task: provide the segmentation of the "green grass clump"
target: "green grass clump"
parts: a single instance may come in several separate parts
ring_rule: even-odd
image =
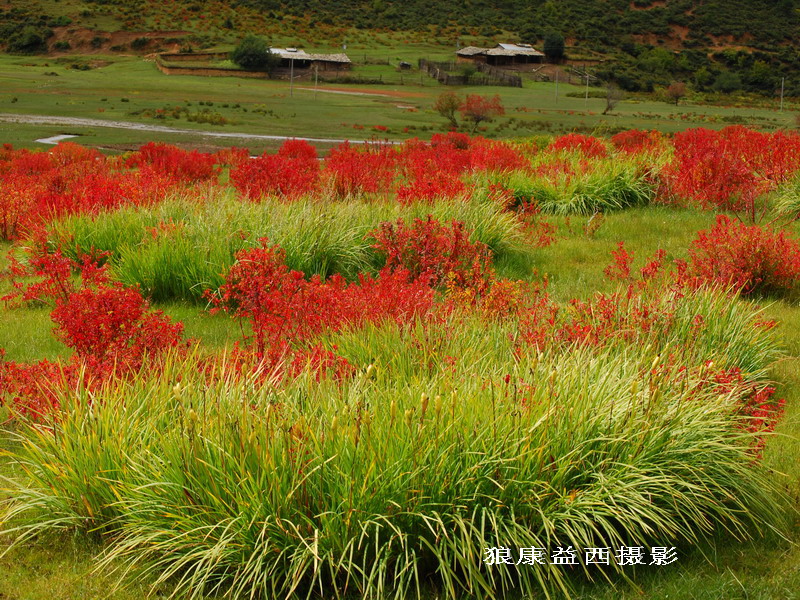
[[[783,184],[774,192],[769,200],[775,214],[779,217],[794,220],[800,215],[800,176],[796,176]]]
[[[205,290],[218,288],[237,251],[256,245],[261,237],[284,248],[288,266],[310,275],[328,276],[337,273],[354,280],[359,273],[376,271],[381,265],[367,234],[382,222],[403,219],[407,222],[430,215],[445,223],[455,220],[464,222],[473,240],[485,242],[497,257],[522,252],[522,228],[515,217],[489,201],[460,201],[414,204],[404,207],[391,203],[322,203],[306,200],[287,203],[272,198],[260,203],[244,203],[229,194],[224,193],[201,204],[187,199],[178,199],[148,208],[128,208],[95,216],[70,217],[52,225],[53,237],[67,254],[74,256],[80,251],[109,252],[115,274],[123,283],[140,286],[144,293],[157,301],[176,299],[200,300]]]
[[[618,342],[602,349],[515,353],[516,322],[485,323],[466,317],[402,328],[390,323],[327,338],[356,366],[377,365],[347,380],[320,380],[310,371],[288,382],[236,377],[222,367],[212,374],[193,358],[169,362],[159,378],[146,375],[90,393],[79,387],[61,395],[61,410],[50,423],[21,422],[12,456],[23,476],[12,478],[13,498],[5,505],[4,530],[22,541],[37,533],[59,529],[104,532],[109,541],[102,565],[127,563],[139,573],[188,595],[304,597],[308,594],[384,598],[463,597],[501,598],[515,590],[523,594],[569,594],[577,575],[552,565],[489,566],[482,563],[486,547],[601,547],[693,544],[721,530],[741,539],[782,529],[783,508],[774,476],[753,460],[755,438],[740,411],[741,390],[724,393],[709,383],[703,361],[712,359],[719,368],[739,366],[756,379],[776,354],[770,334],[751,326],[757,314],[744,303],[726,312],[725,298],[705,293],[682,301],[678,317],[631,343]],[[668,358],[693,366],[677,381],[655,372],[653,365]],[[704,339],[685,326],[696,313],[721,322]],[[582,576],[601,580],[614,575],[614,566],[607,573],[587,568]],[[739,347],[725,348],[735,335],[744,338]]]
[[[561,155],[541,154],[534,161],[534,171],[516,171],[501,175],[496,174],[478,175],[479,184],[498,183],[511,191],[517,203],[531,202],[544,213],[558,215],[591,215],[597,212],[607,213],[647,205],[655,197],[656,185],[651,175],[652,170],[644,168],[637,160],[619,156],[607,159],[593,159],[589,165],[577,154],[562,153]],[[536,173],[537,168],[546,168],[545,173]],[[557,162],[562,167],[553,167]]]

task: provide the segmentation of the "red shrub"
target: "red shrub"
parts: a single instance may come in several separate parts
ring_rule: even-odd
[[[240,165],[250,160],[250,154],[248,150],[244,148],[232,147],[218,151],[215,155],[215,161],[217,165],[228,166],[232,168]]]
[[[317,276],[307,280],[302,272],[289,270],[285,263],[285,252],[277,246],[270,246],[262,239],[262,246],[237,253],[237,260],[226,275],[226,282],[217,293],[206,292],[216,310],[225,310],[236,318],[249,321],[252,325],[254,350],[259,360],[273,367],[290,358],[294,352],[310,342],[318,334],[364,323],[392,319],[403,322],[430,310],[433,299],[432,290],[420,282],[411,280],[407,271],[384,271],[376,278],[362,275],[357,283],[348,283],[338,275],[324,281]]]
[[[657,149],[662,145],[664,138],[660,132],[655,130],[643,131],[634,129],[621,132],[612,136],[611,141],[616,150],[629,154],[635,154],[652,151]]]
[[[781,132],[772,134],[759,132],[736,126],[726,128],[719,132],[700,128],[677,133],[674,139],[674,157],[663,173],[667,188],[674,198],[695,203],[705,208],[739,211],[745,211],[752,222],[756,221],[764,207],[758,208],[757,199],[786,180],[800,168],[800,135]]]
[[[56,325],[55,335],[76,353],[75,358],[89,369],[90,376],[102,379],[113,375],[139,370],[146,355],[152,358],[169,348],[178,347],[182,336],[183,324],[174,323],[160,311],[150,311],[147,302],[135,288],[126,288],[120,283],[111,281],[106,270],[87,258],[78,264],[57,252],[53,254],[35,254],[30,257],[29,266],[24,267],[12,259],[11,270],[14,277],[36,277],[40,280],[29,283],[12,282],[14,291],[3,300],[35,301],[53,304],[51,318]],[[80,285],[76,285],[71,276],[76,269],[80,275]]]
[[[745,294],[757,291],[766,292],[789,289],[793,287],[800,278],[800,244],[782,231],[776,231],[755,225],[749,226],[720,214],[713,228],[699,232],[689,251],[690,257],[687,274],[698,282],[732,286]]]
[[[183,325],[172,321],[160,311],[152,311],[137,289],[123,287],[117,284],[94,288],[85,288],[71,293],[65,301],[58,301],[50,317],[57,325],[56,334],[66,345],[75,350],[77,357],[91,366],[92,373],[103,374],[115,371],[137,371],[141,366],[145,355],[153,358],[166,349],[178,346],[182,337]]]
[[[607,156],[608,152],[606,145],[603,141],[595,137],[572,133],[560,137],[556,139],[548,146],[548,150],[555,152],[564,151],[578,151],[588,158],[603,158]]]
[[[14,240],[26,233],[26,229],[30,226],[35,216],[34,208],[38,197],[44,193],[44,186],[42,181],[35,177],[20,175],[16,173],[0,174],[0,237],[4,240]]]
[[[508,143],[504,142],[487,140],[483,138],[476,138],[471,145],[471,166],[474,171],[498,171],[502,172],[522,169],[530,165],[529,161],[520,150]]]
[[[21,413],[40,418],[48,414],[57,404],[57,390],[74,388],[79,376],[79,370],[74,363],[63,364],[45,360],[29,364],[4,361],[4,351],[0,348],[0,405],[9,406]]]
[[[299,140],[288,140],[282,145],[277,154],[272,155],[265,153],[260,157],[241,162],[230,171],[230,181],[237,190],[251,200],[257,200],[269,195],[278,195],[292,200],[314,191],[319,184],[320,167],[315,148],[306,142]]]
[[[331,150],[325,161],[323,176],[334,197],[341,198],[389,191],[395,176],[396,155],[390,147],[381,145],[367,145],[360,151],[346,142]]]
[[[0,235],[5,239],[15,239],[54,218],[77,213],[95,213],[129,204],[148,204],[164,198],[173,185],[184,185],[159,167],[144,162],[137,171],[125,171],[123,161],[105,158],[95,151],[71,144],[60,144],[50,152],[11,152],[8,161],[0,164]]]
[[[626,250],[623,241],[618,242],[618,249],[611,252],[614,262],[604,269],[604,273],[607,278],[611,280],[617,280],[626,281],[630,279],[631,266],[634,258],[633,253]]]
[[[458,198],[466,194],[467,187],[457,176],[444,174],[437,175],[422,175],[411,180],[408,185],[400,185],[397,189],[397,200],[402,204],[407,205],[419,201],[429,201],[437,199],[449,199]]]
[[[441,176],[448,176],[455,178],[468,171],[471,165],[470,139],[466,134],[452,133],[445,134],[435,134],[429,145],[417,139],[407,141],[399,150],[400,171],[407,179],[434,179]]]
[[[538,248],[544,248],[556,242],[557,226],[542,218],[540,208],[533,202],[523,201],[516,205],[515,210],[523,225],[523,229],[528,240],[531,245]],[[518,201],[512,196],[505,195],[507,201],[507,205],[510,209]]]
[[[766,443],[767,435],[773,431],[783,415],[785,408],[785,398],[774,399],[776,390],[773,386],[765,385],[747,381],[738,367],[718,371],[712,376],[713,383],[719,387],[722,394],[727,394],[737,388],[745,390],[741,411],[743,415],[749,418],[746,427],[749,432],[759,434],[756,439],[754,451],[759,458]]]
[[[382,223],[380,227],[368,235],[375,240],[373,246],[384,259],[386,267],[393,270],[404,269],[410,272],[412,276],[430,286],[438,286],[446,283],[460,287],[474,285],[485,278],[491,268],[491,255],[487,246],[479,242],[471,242],[463,223],[455,221],[448,227],[429,216],[426,220],[416,219],[413,225],[409,226],[401,219],[394,223]]]
[[[151,367],[168,349],[180,347],[183,328],[182,323],[174,323],[159,311],[151,311],[137,289],[127,288],[109,279],[105,269],[88,260],[77,264],[59,253],[32,255],[29,267],[24,267],[12,259],[12,276],[37,277],[38,281],[25,284],[13,280],[14,291],[3,300],[29,301],[35,300],[52,304],[51,318],[56,325],[55,335],[75,352],[66,363],[43,361],[33,364],[5,363],[0,356],[0,402],[4,398],[18,409],[41,416],[56,404],[56,390],[73,388],[80,380],[89,387],[116,377],[125,377],[137,373],[147,361]],[[80,272],[80,285],[76,285],[72,277],[73,270]]]
[[[167,144],[153,142],[149,142],[127,158],[126,162],[127,166],[140,167],[148,164],[161,174],[177,182],[185,182],[216,181],[220,171],[215,165],[217,158],[215,154],[201,153],[193,150],[188,152]]]
[[[315,345],[308,349],[296,351],[293,355],[289,371],[289,376],[296,377],[306,368],[314,374],[317,381],[326,378],[341,380],[351,376],[356,372],[356,368],[345,358],[319,345]]]
[[[51,150],[47,154],[54,168],[62,168],[68,166],[84,163],[104,163],[106,159],[104,155],[97,150],[92,148],[87,148],[71,142],[60,142]]]

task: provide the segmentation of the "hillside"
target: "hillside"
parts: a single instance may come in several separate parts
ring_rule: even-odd
[[[459,44],[492,44],[499,41],[523,41],[541,45],[545,36],[553,33],[566,39],[568,58],[601,55],[600,75],[631,91],[647,91],[676,79],[688,82],[698,90],[735,91],[740,89],[771,95],[780,86],[781,77],[787,78],[787,93],[800,96],[800,83],[790,78],[800,65],[800,48],[796,41],[800,25],[796,0],[711,0],[696,2],[688,0],[501,0],[373,0],[348,4],[333,0],[241,0],[234,2],[207,0],[161,3],[150,0],[34,0],[28,3],[0,4],[0,39],[6,40],[5,51],[15,53],[70,52],[124,52],[145,53],[171,46],[198,47],[233,44],[245,32],[255,32],[277,42],[332,47],[372,40],[374,44],[426,43],[451,48]]]
[[[628,38],[658,41],[690,48],[707,47],[740,43],[757,48],[765,48],[790,42],[796,34],[798,21],[793,0],[715,0],[695,2],[690,0],[562,0],[557,2],[552,0],[457,0],[450,2],[435,0],[375,0],[358,3],[342,3],[335,0],[302,0],[289,2],[273,0],[239,0],[238,5],[279,13],[298,15],[314,14],[331,21],[363,28],[384,28],[404,30],[417,30],[432,25],[443,27],[453,25],[477,29],[483,35],[492,35],[498,30],[514,31],[523,37],[541,37],[547,30],[554,30],[600,50],[609,45],[618,46]]]

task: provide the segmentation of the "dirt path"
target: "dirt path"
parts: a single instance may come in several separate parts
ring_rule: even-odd
[[[52,145],[55,145],[64,140],[74,138],[80,136],[73,134],[62,134],[49,137],[33,140],[37,143]]]
[[[374,96],[394,98],[407,98],[424,97],[425,94],[415,92],[393,91],[377,91],[358,89],[328,88],[298,87],[299,90],[336,94],[362,96]]]
[[[337,144],[346,141],[353,143],[369,143],[369,140],[354,140],[273,135],[186,129],[132,122],[85,118],[44,115],[37,115],[0,113],[0,122],[41,125],[54,125],[80,127],[101,127],[150,132],[194,135],[206,137],[233,139],[274,140],[282,141],[292,139],[312,142]]]

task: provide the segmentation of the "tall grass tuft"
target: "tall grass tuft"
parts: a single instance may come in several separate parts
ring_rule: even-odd
[[[336,272],[352,280],[362,272],[376,271],[382,266],[366,235],[382,222],[403,219],[408,222],[430,215],[445,223],[455,220],[464,222],[473,239],[485,243],[499,257],[524,251],[522,227],[515,216],[493,203],[484,201],[460,201],[412,204],[403,208],[395,204],[347,202],[327,204],[304,200],[289,204],[275,200],[256,204],[242,203],[225,194],[201,204],[180,199],[147,209],[130,208],[94,216],[69,217],[52,225],[54,243],[62,245],[68,254],[75,255],[80,251],[108,252],[116,275],[126,284],[139,284],[145,293],[155,300],[181,299],[200,300],[205,289],[216,289],[222,282],[222,274],[232,265],[237,250],[256,245],[263,236],[285,249],[288,267],[313,275],[328,276]]]
[[[773,193],[770,201],[777,216],[793,220],[797,219],[800,214],[800,176],[796,176],[779,186]]]
[[[654,199],[657,187],[653,177],[656,167],[645,166],[640,159],[618,156],[613,159],[594,160],[590,163],[581,160],[579,155],[568,154],[559,155],[558,161],[552,164],[553,156],[546,154],[538,156],[532,171],[516,171],[500,176],[496,174],[479,174],[475,176],[476,184],[483,187],[493,184],[499,184],[510,190],[517,203],[530,202],[539,207],[542,212],[559,215],[589,215],[599,212],[619,211],[630,207],[647,205]]]
[[[105,533],[109,542],[101,565],[124,564],[191,597],[217,594],[227,597],[346,597],[391,598],[458,597],[502,598],[514,590],[524,594],[569,595],[575,573],[551,564],[485,565],[485,548],[555,547],[686,546],[723,528],[738,539],[781,529],[782,504],[775,480],[753,457],[757,434],[749,431],[739,403],[745,389],[724,389],[708,379],[706,361],[743,368],[758,377],[775,352],[767,335],[749,333],[755,314],[744,305],[729,311],[714,294],[686,301],[674,323],[641,338],[642,344],[515,353],[514,322],[484,323],[466,316],[402,327],[389,323],[324,339],[356,365],[373,367],[348,380],[321,380],[310,370],[282,383],[261,375],[238,377],[223,365],[200,368],[196,357],[173,361],[158,380],[146,375],[90,394],[79,389],[62,393],[60,413],[49,423],[22,422],[13,456],[27,478],[9,482],[15,490],[5,508],[3,528],[22,540],[42,530],[62,527]],[[721,315],[722,324],[692,346],[691,314]],[[652,366],[667,357],[686,359],[680,383]],[[623,568],[612,565],[607,572],[578,567],[587,577],[603,578]],[[739,345],[723,346],[741,332],[746,340]]]

